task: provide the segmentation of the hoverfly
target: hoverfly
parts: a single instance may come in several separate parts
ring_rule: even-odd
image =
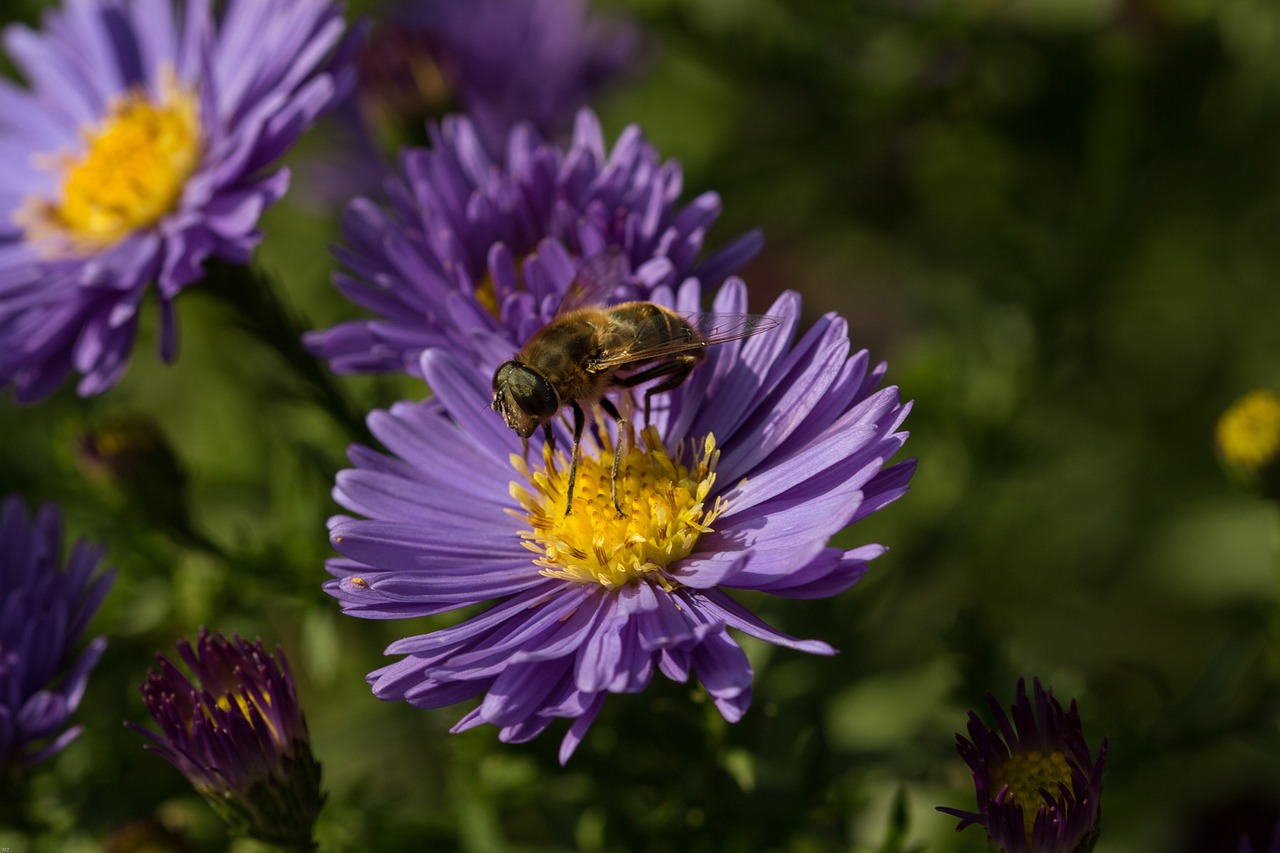
[[[623,278],[626,263],[620,250],[605,251],[585,262],[555,317],[530,338],[518,354],[498,367],[494,375],[492,408],[501,414],[506,424],[525,440],[541,425],[548,445],[554,449],[551,421],[564,406],[569,406],[573,414],[573,443],[567,489],[566,516],[571,513],[580,442],[585,420],[581,403],[597,403],[621,428],[626,421],[606,394],[611,388],[630,388],[652,380],[660,380],[644,390],[644,417],[648,424],[651,397],[679,386],[703,358],[707,347],[765,332],[779,325],[777,319],[764,315],[703,313],[684,316],[650,301],[632,301],[610,306],[599,305],[565,308],[591,293],[606,298]],[[623,514],[618,499],[616,482],[620,453],[615,452],[611,475],[611,499],[620,518]]]

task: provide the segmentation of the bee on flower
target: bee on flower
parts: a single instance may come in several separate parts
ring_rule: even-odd
[[[832,535],[903,496],[915,469],[914,460],[890,461],[908,437],[900,428],[910,408],[892,387],[879,388],[886,368],[851,350],[845,320],[828,314],[796,342],[800,299],[787,293],[766,311],[778,328],[711,346],[681,384],[653,397],[647,424],[643,412],[644,386],[611,392],[628,425],[604,418],[583,435],[576,466],[564,454],[573,443],[564,423],[551,421],[557,451],[533,432],[526,457],[517,434],[491,411],[493,373],[440,349],[423,354],[421,368],[434,397],[370,415],[370,428],[389,453],[353,445],[351,469],[338,473],[335,497],[354,514],[331,520],[330,539],[341,556],[330,561],[327,589],[352,616],[377,619],[414,618],[492,601],[489,609],[445,629],[400,640],[386,650],[401,659],[367,676],[376,696],[429,709],[479,699],[453,730],[493,724],[504,742],[528,741],[562,717],[571,720],[559,756],[568,761],[610,693],[642,692],[657,673],[680,683],[696,676],[726,720],[738,721],[750,705],[753,670],[730,629],[794,650],[833,655],[827,642],[794,638],[766,624],[729,594],[736,588],[801,599],[835,595],[856,583],[885,548],[875,544],[849,549],[828,546]],[[675,293],[658,288],[653,301],[685,317],[699,310],[702,288],[691,278]],[[713,299],[712,314],[745,315],[746,288],[732,278]],[[569,512],[570,473],[577,475]]]

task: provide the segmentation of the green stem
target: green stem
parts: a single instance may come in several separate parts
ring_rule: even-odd
[[[356,442],[370,443],[371,437],[364,420],[335,383],[333,377],[317,358],[307,352],[302,343],[302,334],[307,325],[282,300],[268,277],[255,269],[216,263],[210,266],[206,290],[223,301],[233,310],[240,325],[272,349],[291,370],[311,398]]]

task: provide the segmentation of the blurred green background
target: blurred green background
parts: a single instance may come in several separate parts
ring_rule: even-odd
[[[31,811],[47,828],[33,833],[0,830],[0,846],[15,851],[93,851],[121,825],[153,816],[182,831],[196,851],[228,849],[221,827],[183,778],[120,723],[146,717],[136,688],[153,656],[204,625],[281,644],[291,659],[330,796],[318,836],[325,850],[599,851],[984,850],[980,828],[960,833],[933,806],[974,807],[969,771],[954,752],[954,735],[990,690],[1008,707],[1018,676],[1040,676],[1063,701],[1077,698],[1091,747],[1110,738],[1099,851],[1234,851],[1243,832],[1261,845],[1280,816],[1280,534],[1275,508],[1230,479],[1213,454],[1212,425],[1225,406],[1255,386],[1280,387],[1280,7],[1274,0],[878,0],[636,0],[604,4],[642,23],[655,47],[646,69],[596,102],[610,139],[632,121],[686,170],[686,197],[714,188],[725,202],[711,245],[760,225],[768,246],[743,273],[759,311],[782,289],[799,289],[811,318],[836,310],[914,404],[907,452],[921,463],[908,497],[838,537],[843,546],[876,541],[892,547],[862,583],[831,601],[749,600],[773,625],[841,648],[833,660],[747,643],[757,671],[754,706],[742,723],[727,726],[696,688],[659,681],[645,694],[613,697],[567,769],[556,764],[559,727],[528,746],[501,746],[492,728],[446,734],[465,708],[423,711],[374,699],[363,680],[390,641],[446,623],[367,622],[344,617],[321,591],[334,472],[345,466],[345,435],[306,400],[275,354],[232,326],[225,308],[196,287],[181,297],[182,357],[163,368],[147,329],[124,381],[105,397],[81,401],[68,389],[34,407],[0,401],[0,492],[63,505],[70,533],[105,542],[120,576],[93,627],[111,638],[78,715],[86,734],[29,778]],[[76,450],[83,433],[138,413],[156,420],[185,470],[192,537],[176,535],[121,488],[86,475]],[[336,215],[297,203],[292,196],[267,215],[258,260],[311,328],[356,315],[329,283]],[[426,393],[408,378],[340,379],[362,411]],[[35,21],[42,3],[8,1],[10,19]],[[316,152],[322,126],[292,159]]]

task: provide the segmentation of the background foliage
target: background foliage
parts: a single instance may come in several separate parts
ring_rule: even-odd
[[[390,640],[434,626],[349,620],[321,590],[332,477],[345,463],[346,435],[308,402],[278,356],[232,325],[228,311],[198,286],[181,297],[182,357],[166,369],[145,332],[123,383],[101,399],[79,400],[69,389],[34,407],[0,401],[0,492],[63,505],[70,532],[106,542],[120,576],[94,626],[111,639],[79,714],[87,733],[29,780],[39,832],[0,831],[0,844],[14,851],[93,850],[119,826],[154,815],[184,833],[196,851],[225,849],[225,835],[183,778],[120,724],[145,717],[137,687],[153,656],[202,625],[282,644],[291,659],[330,794],[319,832],[324,849],[561,850],[984,850],[979,829],[959,835],[934,805],[972,806],[973,792],[952,741],[988,689],[1008,706],[1018,676],[1039,675],[1062,699],[1078,698],[1091,746],[1110,737],[1099,852],[1234,850],[1243,831],[1261,842],[1280,815],[1280,677],[1276,509],[1229,481],[1213,455],[1212,422],[1233,399],[1254,386],[1280,387],[1280,6],[1268,0],[878,0],[634,0],[612,3],[644,24],[656,46],[646,71],[597,102],[610,138],[631,121],[685,167],[687,195],[715,188],[726,204],[712,244],[759,224],[769,245],[745,273],[757,311],[785,287],[801,290],[811,317],[838,310],[915,404],[907,450],[922,461],[909,496],[840,537],[844,545],[878,540],[893,548],[858,587],[832,601],[751,601],[774,625],[842,649],[832,660],[751,644],[757,677],[755,705],[741,724],[726,725],[695,690],[662,682],[640,696],[613,697],[567,769],[555,764],[556,732],[526,746],[501,746],[490,728],[447,735],[460,710],[422,711],[373,699],[363,679]],[[297,170],[290,198],[268,214],[258,262],[312,328],[354,315],[328,281],[337,217],[307,201],[306,170]],[[87,473],[76,450],[84,433],[135,414],[155,419],[187,475],[185,500],[195,537],[174,534],[171,496],[153,487],[136,494]],[[426,393],[407,377],[339,380],[361,411]],[[9,2],[7,16],[33,22],[42,2]],[[321,127],[293,161],[317,154]]]

